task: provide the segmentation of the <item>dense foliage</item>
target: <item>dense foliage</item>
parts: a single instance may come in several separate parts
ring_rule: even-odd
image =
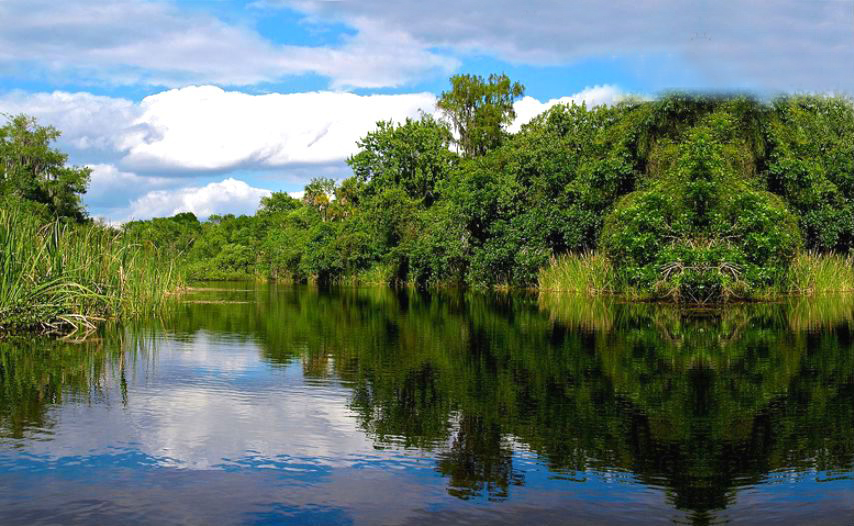
[[[145,239],[158,239],[186,256],[196,278],[253,277],[293,280],[406,282],[424,285],[450,284],[531,286],[537,283],[538,273],[562,254],[596,250],[610,260],[616,289],[641,291],[644,295],[700,302],[788,289],[789,263],[802,249],[848,253],[854,242],[854,109],[847,98],[793,95],[766,103],[748,97],[671,94],[652,101],[628,99],[612,106],[556,105],[512,135],[503,130],[512,116],[512,101],[525,89],[503,77],[459,76],[441,99],[444,119],[426,115],[400,123],[382,122],[358,143],[359,152],[348,160],[354,176],[339,182],[319,179],[309,184],[301,202],[279,192],[266,199],[255,217],[213,217],[201,224],[183,214],[171,220],[133,223],[126,228]]]
[[[91,171],[84,167],[67,166],[67,155],[52,147],[52,143],[61,135],[55,128],[39,126],[34,119],[21,115],[9,118],[7,123],[0,128],[0,206],[9,207],[14,203],[25,204],[36,214],[44,218],[61,218],[79,221],[85,219],[86,213],[81,201],[81,194],[85,193]]]
[[[854,243],[854,106],[846,98],[800,95],[763,102],[750,97],[669,94],[654,100],[627,99],[611,106],[555,105],[513,134],[505,130],[514,117],[513,103],[525,90],[504,75],[481,76],[453,76],[450,90],[440,95],[438,116],[426,114],[400,123],[384,121],[357,143],[358,152],[347,160],[354,175],[341,181],[320,178],[309,182],[301,200],[280,192],[265,198],[255,216],[213,216],[202,222],[190,213],[124,225],[127,239],[154,246],[176,259],[196,278],[390,282],[422,285],[535,286],[545,270],[572,254],[593,252],[610,275],[586,289],[701,302],[802,289],[791,284],[791,260],[803,252],[847,254]],[[4,197],[22,196],[49,217],[83,219],[79,198],[89,172],[65,166],[65,157],[49,147],[57,132],[19,116],[0,129],[1,181]],[[569,274],[571,268],[584,273],[583,264],[565,264],[549,281],[549,288],[576,288],[586,278]]]

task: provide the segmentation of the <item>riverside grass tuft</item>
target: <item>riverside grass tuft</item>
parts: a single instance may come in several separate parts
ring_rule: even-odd
[[[131,243],[115,230],[100,224],[72,224],[56,221],[45,223],[23,209],[13,207],[0,212],[0,333],[27,330],[38,330],[71,332],[85,328],[94,328],[95,324],[106,319],[154,313],[163,306],[167,296],[178,289],[184,280],[172,263],[163,259],[153,247]]]
[[[799,253],[791,262],[788,271],[789,292],[797,294],[806,294],[848,292],[854,291],[854,257],[830,253],[823,254],[811,251]]]
[[[538,274],[538,290],[545,292],[561,292],[583,294],[591,296],[616,295],[633,300],[653,299],[652,296],[641,294],[637,289],[628,287],[619,279],[612,263],[606,255],[592,251],[580,253],[569,253],[552,258],[547,266],[541,268]],[[810,251],[804,251],[797,254],[790,262],[784,280],[778,286],[760,290],[743,298],[749,300],[772,300],[789,295],[807,296],[811,295],[854,292],[854,256]]]
[[[538,287],[541,291],[582,293],[592,295],[613,294],[619,291],[615,272],[611,261],[604,255],[590,251],[578,254],[570,253],[551,258],[549,264],[541,269],[538,274]]]

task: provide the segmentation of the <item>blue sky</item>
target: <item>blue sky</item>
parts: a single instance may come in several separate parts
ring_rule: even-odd
[[[790,91],[854,92],[854,0],[705,1],[657,0],[574,1],[444,0],[424,1],[338,0],[0,0],[0,113],[28,113],[64,131],[60,146],[70,153],[72,162],[93,167],[93,181],[86,201],[92,214],[114,220],[149,217],[189,210],[203,216],[213,213],[252,213],[260,197],[272,190],[298,191],[312,176],[346,176],[345,158],[354,152],[355,142],[381,119],[399,120],[430,110],[451,74],[505,72],[528,87],[517,111],[520,123],[559,100],[609,103],[628,93],[651,95],[670,89],[751,90],[763,97]]]

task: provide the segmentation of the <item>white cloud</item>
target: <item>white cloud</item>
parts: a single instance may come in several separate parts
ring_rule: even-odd
[[[357,140],[374,127],[378,120],[391,119],[398,120],[417,115],[420,110],[431,111],[436,100],[432,94],[382,95],[361,96],[342,92],[319,92],[287,94],[250,95],[209,86],[172,90],[148,97],[141,102],[142,115],[134,122],[136,131],[125,136],[119,149],[127,152],[122,163],[138,170],[225,170],[240,167],[274,167],[310,163],[328,163],[342,160],[355,151]]]
[[[344,37],[340,45],[319,47],[276,44],[264,38],[247,23],[228,23],[192,8],[180,8],[174,3],[162,1],[128,0],[4,0],[0,5],[0,67],[23,76],[60,77],[85,83],[142,84],[172,87],[196,83],[212,83],[228,85],[249,85],[280,80],[285,77],[310,73],[329,77],[335,87],[365,87],[398,86],[421,76],[438,73],[446,74],[459,65],[455,59],[433,53],[405,34],[366,22],[355,35]]]
[[[34,114],[42,123],[54,125],[64,133],[60,145],[69,149],[75,162],[115,164],[124,170],[133,172],[184,173],[214,172],[243,168],[293,168],[296,172],[306,173],[306,165],[338,165],[356,150],[356,141],[375,127],[377,121],[390,119],[400,121],[434,109],[435,96],[428,93],[362,96],[344,92],[319,92],[254,95],[208,86],[193,86],[157,93],[136,104],[121,98],[100,97],[85,93],[39,93],[28,95],[18,91],[0,97],[0,112]]]
[[[88,189],[85,195],[87,204],[91,206],[115,206],[117,199],[122,199],[126,202],[131,198],[146,192],[180,185],[182,179],[152,176],[140,176],[136,174],[119,170],[116,166],[109,164],[89,164],[88,167],[92,170]]]
[[[189,187],[172,190],[157,190],[149,192],[131,202],[126,219],[147,219],[153,217],[169,217],[182,212],[191,212],[202,219],[214,214],[250,214],[256,212],[261,198],[270,195],[271,191],[253,187],[242,181],[230,177],[220,182],[210,183],[202,187]]]
[[[70,93],[58,91],[50,93],[32,93],[16,90],[0,96],[0,112],[11,114],[24,114],[37,117],[41,123],[53,125],[62,132],[61,142],[64,148],[78,151],[89,150],[89,158],[98,153],[92,151],[114,152],[118,147],[118,143],[141,112],[138,105],[128,99],[93,95],[85,92]]]
[[[590,107],[606,104],[610,105],[615,103],[625,96],[624,92],[615,86],[604,85],[592,87],[575,94],[542,102],[530,96],[525,96],[514,104],[514,109],[517,117],[509,128],[510,132],[517,132],[525,124],[538,115],[558,104],[577,105],[585,104]]]

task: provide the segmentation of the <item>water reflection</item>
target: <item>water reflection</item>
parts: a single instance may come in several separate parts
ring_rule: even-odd
[[[650,522],[675,520],[701,524],[727,520],[796,522],[822,512],[826,524],[843,523],[852,511],[854,454],[854,297],[743,306],[699,314],[662,306],[631,305],[558,296],[426,294],[381,289],[241,288],[229,291],[199,292],[159,323],[105,330],[99,339],[75,345],[43,340],[7,340],[0,345],[0,471],[36,477],[40,467],[63,475],[73,469],[67,464],[128,469],[126,485],[152,484],[150,470],[177,469],[205,473],[206,487],[256,487],[255,498],[231,488],[232,506],[243,513],[223,522],[294,520],[329,522],[418,522],[429,509],[431,521],[531,519],[535,509],[546,522],[570,520],[557,509],[573,509],[577,521],[632,522],[645,509]],[[0,486],[0,509],[36,511],[24,504],[26,489]],[[143,493],[133,501],[151,517],[156,496]],[[185,497],[195,485],[184,479],[170,489]],[[388,501],[385,491],[405,493],[407,498]],[[374,477],[373,485],[354,487],[355,481]]]

